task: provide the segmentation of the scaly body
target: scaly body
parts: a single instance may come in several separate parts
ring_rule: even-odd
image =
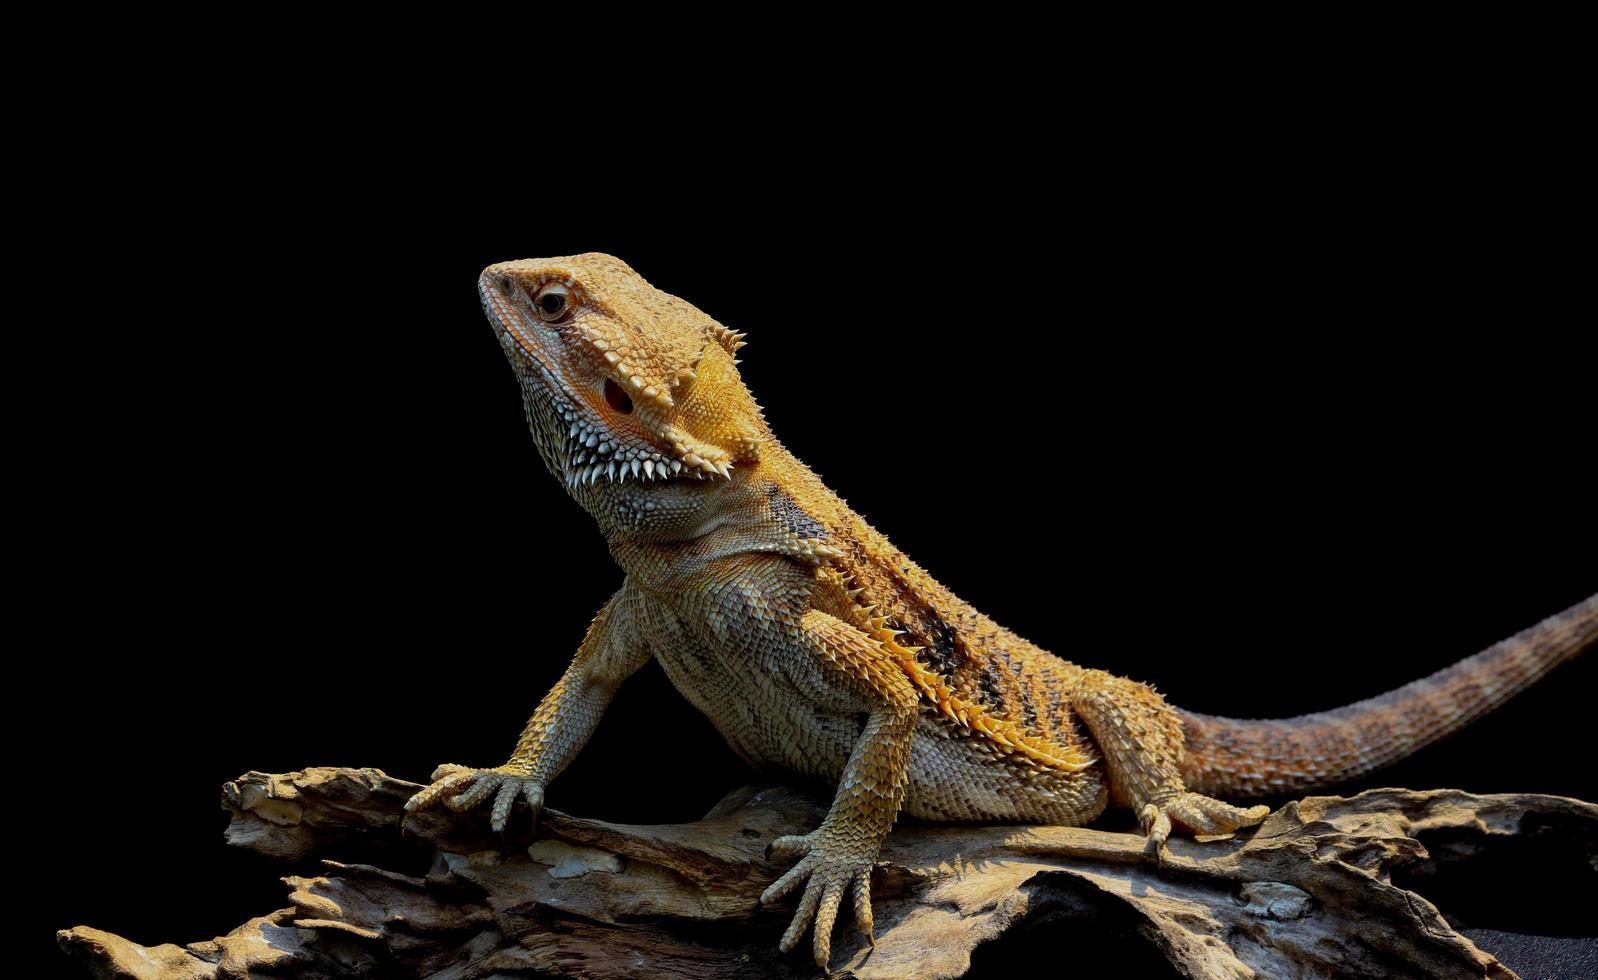
[[[680,299],[659,292],[617,259],[593,254],[492,265],[479,279],[484,308],[521,383],[529,426],[543,461],[598,523],[627,579],[598,615],[565,674],[539,705],[507,764],[488,770],[444,764],[408,809],[441,800],[461,811],[494,798],[491,823],[501,829],[518,798],[538,809],[546,787],[586,742],[616,686],[652,657],[748,762],[820,777],[839,788],[819,829],[772,845],[798,861],[762,898],[771,902],[804,884],[797,912],[780,945],[789,950],[814,922],[813,956],[825,967],[838,908],[851,900],[857,926],[870,936],[870,867],[899,812],[931,820],[1082,824],[1116,803],[1137,812],[1156,855],[1174,826],[1196,833],[1224,833],[1259,823],[1266,807],[1240,808],[1218,798],[1294,793],[1359,776],[1454,730],[1598,640],[1598,595],[1462,663],[1392,693],[1330,712],[1279,721],[1238,721],[1181,712],[1145,685],[1071,663],[1009,633],[940,585],[889,543],[775,440],[735,368],[742,338]]]

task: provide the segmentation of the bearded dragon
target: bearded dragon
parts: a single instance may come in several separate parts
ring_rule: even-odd
[[[481,304],[520,384],[528,427],[544,463],[599,526],[626,580],[598,612],[564,675],[540,702],[507,763],[487,770],[445,763],[405,806],[411,812],[439,801],[460,812],[492,799],[490,825],[501,832],[519,798],[538,816],[547,786],[585,745],[618,685],[653,656],[677,688],[749,763],[821,778],[838,787],[830,809],[814,832],[776,839],[770,853],[797,862],[760,896],[767,905],[804,886],[780,948],[787,953],[811,930],[815,962],[826,969],[834,923],[847,898],[858,930],[872,938],[871,869],[899,813],[928,820],[1085,824],[1113,804],[1133,809],[1156,859],[1172,830],[1222,835],[1261,823],[1267,806],[1238,807],[1217,797],[1283,796],[1352,779],[1418,750],[1493,708],[1598,640],[1598,594],[1468,659],[1389,693],[1333,710],[1282,720],[1235,720],[1178,710],[1147,685],[1069,662],[1006,630],[941,585],[875,530],[775,439],[736,366],[745,337],[649,283],[612,255],[590,254],[492,264],[478,279]]]

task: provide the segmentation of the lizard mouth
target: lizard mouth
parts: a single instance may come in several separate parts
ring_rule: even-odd
[[[540,408],[529,420],[535,438],[569,490],[598,483],[666,481],[685,484],[730,478],[730,465],[727,473],[706,471],[632,436],[620,435],[568,393],[563,380],[541,357],[511,358],[524,388],[536,390]],[[619,412],[632,403],[628,394],[607,378],[603,393],[608,404]],[[508,338],[503,341],[509,347],[515,340]]]
[[[630,480],[640,482],[665,481],[676,483],[701,482],[716,478],[652,448],[623,447],[580,423],[575,420],[569,428],[565,472],[565,480],[568,488],[602,482],[622,482]]]
[[[697,483],[731,478],[731,466],[724,464],[726,472],[704,470],[634,436],[619,434],[583,404],[568,395],[558,375],[538,358],[514,361],[524,389],[534,389],[541,404],[537,413],[530,413],[531,428],[548,461],[569,490],[598,483],[641,482]],[[629,397],[609,380],[604,391],[607,403]]]

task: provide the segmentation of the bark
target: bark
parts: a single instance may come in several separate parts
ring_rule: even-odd
[[[890,837],[874,879],[877,943],[869,948],[841,915],[831,967],[858,977],[948,978],[975,972],[1003,972],[1026,949],[1050,951],[1056,975],[1079,963],[1083,945],[1119,952],[1128,968],[1155,954],[1189,977],[1383,976],[1515,976],[1459,932],[1416,888],[1445,892],[1450,910],[1514,907],[1533,918],[1573,914],[1545,891],[1560,881],[1591,885],[1598,865],[1598,806],[1561,797],[1380,789],[1349,798],[1315,796],[1285,805],[1255,831],[1217,840],[1172,839],[1169,859],[1153,864],[1136,834],[1083,828],[900,825]],[[785,957],[775,948],[794,906],[761,909],[757,895],[784,869],[764,858],[773,837],[812,830],[823,812],[822,803],[783,787],[747,787],[731,793],[698,823],[631,827],[545,811],[534,834],[522,818],[504,840],[488,832],[486,813],[427,812],[401,824],[402,803],[421,787],[372,769],[319,768],[279,775],[251,772],[224,787],[229,842],[317,872],[285,877],[287,905],[212,941],[145,947],[85,926],[59,932],[61,947],[99,976],[205,978],[259,975],[479,978],[526,975],[593,978],[648,976],[710,978],[816,976],[807,945]]]

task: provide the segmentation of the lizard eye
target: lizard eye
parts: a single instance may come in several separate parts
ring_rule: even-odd
[[[540,318],[547,322],[559,322],[569,314],[571,306],[569,293],[563,285],[553,284],[542,288],[534,298],[534,304]]]

